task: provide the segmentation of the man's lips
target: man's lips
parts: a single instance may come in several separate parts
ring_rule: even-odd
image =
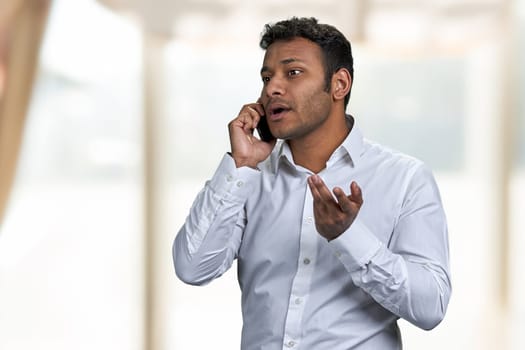
[[[290,111],[292,109],[287,105],[279,103],[274,103],[269,105],[266,109],[267,113],[267,118],[274,121],[282,118],[286,112]]]

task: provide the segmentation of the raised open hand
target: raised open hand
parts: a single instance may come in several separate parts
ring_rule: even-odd
[[[308,178],[308,183],[313,197],[314,215],[317,232],[330,241],[334,239],[347,230],[354,221],[363,203],[362,193],[360,188],[354,180],[350,185],[350,195],[346,195],[344,191],[338,187],[333,188],[334,197],[319,175],[313,175]]]

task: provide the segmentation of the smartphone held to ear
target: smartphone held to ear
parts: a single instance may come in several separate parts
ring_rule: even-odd
[[[269,128],[266,116],[261,116],[260,120],[256,128],[259,135],[262,141],[266,142],[270,142],[274,140],[275,138],[271,133],[270,129]]]

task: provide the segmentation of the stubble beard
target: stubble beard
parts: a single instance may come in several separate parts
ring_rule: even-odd
[[[294,109],[288,113],[296,113],[297,115],[296,119],[297,124],[286,130],[283,130],[275,135],[277,137],[289,141],[303,139],[312,133],[325,123],[329,116],[330,112],[330,96],[325,89],[321,88],[319,90],[311,94],[305,98],[305,103],[298,109]],[[320,94],[327,95],[322,98],[319,97]]]

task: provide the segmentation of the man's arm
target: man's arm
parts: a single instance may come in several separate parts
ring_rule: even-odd
[[[354,216],[349,227],[342,232],[337,230],[337,226],[333,226],[334,231],[325,223],[331,220],[315,217],[322,222],[323,236],[334,235],[330,243],[334,251],[350,274],[354,283],[361,288],[384,307],[400,317],[424,329],[432,329],[444,318],[451,291],[447,225],[437,187],[431,173],[423,167],[419,167],[413,175],[406,192],[401,211],[388,247],[380,241],[359,218],[357,212],[359,208],[355,205]],[[314,206],[326,208],[326,203],[322,204],[318,201],[334,201],[333,197],[324,199],[320,194],[325,183],[317,184],[313,181],[311,185],[314,198]],[[332,207],[340,212],[331,216],[341,217],[342,208]],[[357,187],[347,199],[356,198]],[[340,193],[335,196],[340,200]],[[325,210],[323,215],[329,215]]]
[[[236,256],[240,243],[245,223],[244,204],[257,181],[260,176],[256,170],[245,168],[237,169],[231,156],[226,154],[213,177],[200,192],[194,202],[183,226],[178,233],[173,244],[173,257],[177,276],[183,281],[190,284],[200,285],[205,284],[222,275],[231,265]]]
[[[177,276],[186,283],[199,285],[207,283],[223,274],[231,265],[237,254],[241,241],[246,219],[244,205],[249,196],[255,189],[260,179],[260,172],[256,169],[258,164],[267,158],[275,145],[275,140],[264,142],[253,136],[253,131],[265,111],[260,103],[251,103],[243,106],[237,117],[228,124],[231,147],[231,154],[225,156],[215,174],[198,195],[193,204],[185,223],[178,233],[173,245],[172,252]]]

